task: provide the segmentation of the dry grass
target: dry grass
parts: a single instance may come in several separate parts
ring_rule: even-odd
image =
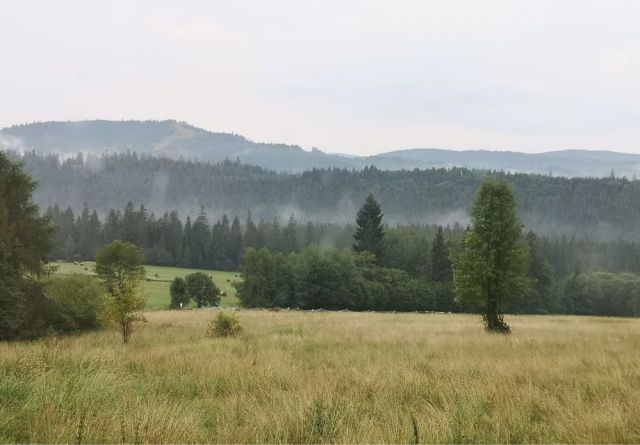
[[[121,345],[115,329],[60,339],[47,339],[30,343],[0,344],[0,441],[36,442],[414,442],[444,442],[640,442],[640,320],[569,317],[508,317],[515,333],[511,336],[485,335],[477,316],[454,315],[240,311],[244,332],[239,338],[211,339],[204,336],[206,325],[215,315],[212,311],[148,312],[149,323],[137,328],[128,347]]]

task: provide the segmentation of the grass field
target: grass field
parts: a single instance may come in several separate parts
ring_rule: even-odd
[[[115,329],[22,343],[0,343],[0,442],[280,442],[303,443],[332,442],[450,442],[508,442],[639,443],[640,433],[640,319],[625,319],[545,316],[507,317],[515,332],[510,336],[484,334],[478,317],[466,315],[238,311],[245,333],[235,339],[211,339],[204,336],[206,324],[216,313],[210,310],[158,311],[147,313],[148,322],[135,330],[130,344],[123,347]]]
[[[240,303],[235,290],[231,284],[241,279],[233,272],[214,271],[206,270],[179,268],[175,267],[145,266],[147,273],[148,280],[144,284],[144,291],[147,297],[146,306],[147,310],[152,310],[167,309],[170,302],[170,296],[169,292],[170,282],[176,277],[182,277],[194,272],[203,272],[211,276],[214,282],[222,292],[226,292],[227,296],[221,298],[221,307],[238,307]],[[57,274],[93,274],[94,262],[84,262],[80,264],[76,264],[69,262],[52,262],[51,265],[57,267]]]

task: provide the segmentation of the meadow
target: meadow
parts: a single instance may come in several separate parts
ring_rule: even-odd
[[[232,307],[238,307],[240,303],[232,283],[241,280],[236,272],[215,271],[174,267],[153,266],[145,265],[147,275],[147,279],[143,284],[143,290],[146,296],[146,310],[160,310],[169,308],[170,298],[170,285],[172,280],[177,277],[183,277],[191,273],[198,272],[202,272],[210,275],[216,285],[226,296],[221,297],[220,306],[225,308]],[[75,274],[84,274],[93,275],[94,262],[87,261],[78,264],[70,262],[54,262],[49,263],[56,268],[56,274],[64,275]]]
[[[484,334],[478,316],[452,314],[236,311],[245,330],[238,338],[210,339],[203,335],[216,310],[148,311],[147,322],[136,327],[130,345],[122,345],[117,331],[112,328],[61,338],[53,337],[31,342],[0,343],[0,442],[90,443],[245,442],[317,443],[321,442],[466,443],[562,442],[567,443],[640,443],[640,320],[567,316],[508,316],[514,334],[508,336]]]

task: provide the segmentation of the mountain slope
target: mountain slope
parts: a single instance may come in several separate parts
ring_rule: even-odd
[[[565,150],[536,154],[528,154],[508,151],[421,149],[398,150],[367,157],[345,156],[325,153],[318,150],[307,151],[294,145],[257,143],[235,134],[210,132],[178,121],[116,121],[96,120],[73,122],[47,122],[13,126],[0,130],[0,145],[10,149],[34,151],[44,154],[60,154],[68,157],[80,152],[97,155],[107,152],[116,153],[129,151],[144,154],[216,162],[228,159],[239,159],[244,163],[279,171],[299,172],[315,168],[335,167],[344,168],[361,168],[370,165],[389,170],[441,167],[463,167],[504,171],[549,174],[556,176],[581,177],[589,176],[600,177],[609,176],[613,170],[616,176],[634,177],[640,170],[640,155],[618,153],[607,151]]]
[[[369,193],[374,193],[384,210],[386,223],[468,224],[467,212],[481,183],[490,172],[457,168],[402,171],[387,171],[371,168],[359,170],[335,169],[316,169],[299,174],[279,173],[230,161],[214,164],[131,154],[114,154],[86,161],[73,157],[61,163],[55,156],[40,156],[28,153],[20,158],[29,172],[40,184],[33,197],[43,209],[54,204],[80,211],[84,204],[104,215],[112,208],[122,209],[129,200],[158,214],[177,208],[182,215],[196,215],[202,206],[216,220],[224,213],[228,215],[246,215],[250,209],[256,219],[287,221],[292,212],[301,221],[352,222],[359,207]],[[640,207],[636,205],[640,196],[640,181],[608,178],[560,178],[541,175],[496,173],[492,175],[504,178],[514,187],[521,215],[527,226],[541,235],[555,235],[577,236],[592,239],[640,239]]]

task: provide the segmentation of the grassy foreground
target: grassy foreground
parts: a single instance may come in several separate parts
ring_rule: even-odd
[[[235,339],[208,339],[203,334],[214,310],[148,312],[148,323],[137,328],[128,347],[122,345],[114,328],[62,339],[52,338],[33,342],[0,344],[0,441],[5,442],[345,442],[415,442],[467,442],[640,442],[640,320],[544,316],[508,317],[515,333],[511,336],[485,335],[476,316],[460,315],[239,311],[245,333]]]
[[[216,271],[173,267],[152,266],[146,265],[147,279],[144,283],[144,292],[147,298],[146,305],[146,310],[155,310],[168,309],[170,302],[170,284],[173,279],[177,277],[184,277],[190,273],[199,272],[203,272],[211,276],[215,284],[222,292],[226,292],[227,296],[221,298],[220,307],[236,307],[240,305],[239,299],[237,297],[235,288],[232,287],[231,283],[242,280],[233,272]],[[51,265],[57,268],[57,274],[86,274],[93,275],[94,262],[85,261],[80,264],[76,264],[69,262],[52,262]]]

